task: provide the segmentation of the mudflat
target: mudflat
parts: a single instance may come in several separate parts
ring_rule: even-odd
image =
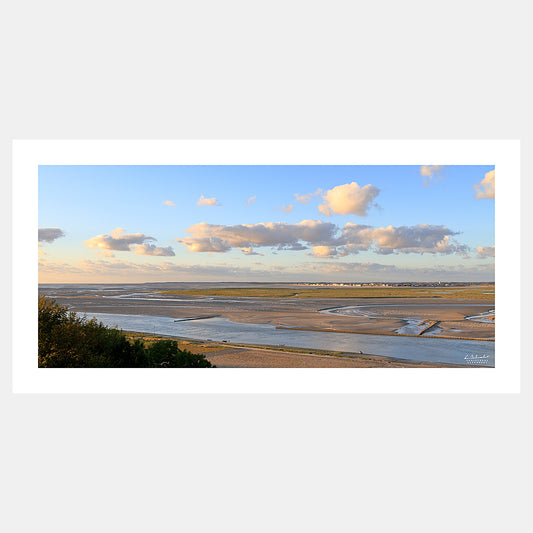
[[[285,327],[345,332],[396,335],[396,331],[407,323],[407,319],[435,322],[433,326],[424,332],[424,336],[437,335],[464,338],[494,339],[495,321],[479,322],[465,318],[494,310],[494,300],[458,298],[346,298],[339,299],[325,298],[279,298],[159,295],[148,293],[126,298],[103,297],[99,295],[54,295],[58,303],[71,306],[72,310],[83,313],[114,313],[160,315],[176,318],[187,318],[200,315],[221,316],[236,322],[267,324]],[[345,316],[341,308],[356,308],[360,314]]]

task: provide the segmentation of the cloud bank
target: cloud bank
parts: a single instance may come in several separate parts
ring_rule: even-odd
[[[38,228],[38,242],[45,242],[50,243],[61,237],[66,236],[61,228],[53,227],[49,227],[47,228]]]
[[[205,223],[195,224],[187,229],[188,237],[175,240],[192,252],[225,253],[237,247],[249,256],[255,247],[270,247],[276,250],[305,250],[312,246],[312,251],[307,253],[316,257],[342,257],[365,251],[371,251],[384,255],[396,253],[466,254],[468,247],[455,241],[454,236],[460,234],[444,226],[424,224],[414,226],[386,227],[376,227],[352,223],[348,223],[342,228],[332,223],[312,220],[305,220],[294,224],[277,222],[235,225],[217,225]]]
[[[495,199],[495,169],[485,174],[485,178],[480,182],[474,185],[473,189],[477,190],[476,195],[476,199]]]
[[[172,207],[176,205],[173,201],[167,200],[162,203],[167,206]]]
[[[101,234],[84,241],[87,249],[95,249],[101,255],[101,250],[116,251],[132,251],[136,254],[141,255],[170,256],[176,255],[170,246],[164,247],[158,247],[152,244],[147,243],[146,241],[156,241],[156,238],[140,233],[130,234],[124,233],[124,229],[119,227],[107,234]]]
[[[324,202],[318,206],[319,210],[328,217],[334,214],[338,214],[345,215],[352,214],[360,216],[366,216],[368,211],[381,190],[373,185],[367,184],[361,188],[356,181],[351,183],[337,186],[327,191],[323,196]]]
[[[81,260],[73,263],[49,262],[42,259],[39,263],[39,274],[40,282],[77,281],[126,281],[134,282],[158,280],[163,281],[175,280],[178,274],[180,280],[234,280],[237,276],[239,280],[321,281],[325,278],[342,281],[405,281],[420,280],[435,281],[439,280],[458,281],[490,281],[494,279],[494,263],[478,266],[474,268],[439,266],[427,268],[406,268],[371,262],[349,262],[319,261],[302,263],[290,268],[278,265],[266,266],[257,262],[253,265],[262,268],[240,267],[223,263],[204,265],[179,264],[166,261],[158,263],[137,263],[125,261],[96,259],[98,260]],[[280,279],[279,271],[284,271]]]

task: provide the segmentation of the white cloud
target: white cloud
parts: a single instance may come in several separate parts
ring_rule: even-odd
[[[87,249],[94,249],[98,252],[103,251],[132,251],[136,254],[141,255],[170,256],[175,255],[171,247],[158,247],[152,244],[147,243],[147,241],[157,241],[155,238],[141,233],[131,234],[124,233],[124,228],[117,228],[109,233],[112,234],[101,234],[84,241]]]
[[[106,234],[101,234],[84,241],[85,246],[90,249],[94,248],[97,249],[121,251],[129,251],[131,250],[130,246],[134,244],[141,244],[147,241],[155,241],[156,239],[141,233],[129,234],[124,233],[124,229],[119,227],[112,231],[110,235]]]
[[[38,228],[38,242],[45,242],[50,243],[61,237],[66,236],[61,228],[53,227],[49,227],[47,228]]]
[[[202,194],[197,203],[198,206],[218,206],[217,200],[215,197],[211,198],[205,198]]]
[[[163,202],[163,204],[171,207],[176,205],[173,201],[167,200]]]
[[[378,196],[380,190],[373,185],[368,184],[362,187],[355,182],[337,186],[327,191],[323,196],[324,202],[318,206],[320,211],[327,216],[334,214],[339,214],[343,215],[352,214],[362,216],[366,216],[368,211],[373,204],[374,199]]]
[[[485,178],[479,183],[475,184],[473,188],[477,191],[476,194],[476,199],[495,199],[495,169],[485,174]]]
[[[496,246],[486,247],[481,246],[476,248],[477,254],[478,252],[477,257],[480,258],[495,257],[495,247]]]
[[[256,197],[255,195],[247,199],[247,201],[245,203],[246,206],[248,206],[255,202],[257,198]]]
[[[425,165],[420,167],[420,173],[424,178],[424,185],[428,187],[433,183],[440,180],[440,174],[444,166],[440,165]]]

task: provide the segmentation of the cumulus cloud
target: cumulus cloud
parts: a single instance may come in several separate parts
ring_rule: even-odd
[[[440,174],[444,166],[440,165],[425,165],[420,167],[420,173],[424,178],[424,186],[429,187],[433,183],[440,180]]]
[[[171,207],[176,205],[173,201],[167,200],[163,202],[163,204],[168,206]]]
[[[247,201],[245,203],[246,206],[248,206],[255,202],[256,200],[256,196],[254,195],[247,199]]]
[[[171,247],[158,247],[147,242],[158,240],[153,237],[140,233],[130,234],[125,233],[125,230],[119,227],[107,234],[101,234],[84,241],[86,248],[95,250],[99,255],[102,255],[101,251],[132,251],[136,254],[140,255],[171,256],[175,255]]]
[[[350,253],[356,253],[361,250],[366,250],[373,246],[378,254],[403,253],[438,253],[445,254],[466,252],[468,247],[455,242],[452,237],[459,234],[444,226],[424,224],[412,226],[403,226],[397,227],[391,226],[374,228],[357,224],[347,223],[343,229],[343,233],[340,240],[345,242]]]
[[[337,228],[334,224],[310,220],[305,220],[299,223],[293,224],[279,222],[233,225],[226,226],[203,223],[195,224],[186,230],[191,237],[176,240],[187,247],[191,252],[225,252],[233,248],[246,248],[262,246],[281,247],[296,246],[300,241],[318,243],[333,239]]]
[[[414,226],[399,226],[376,227],[352,223],[348,223],[342,228],[332,223],[310,220],[305,220],[297,224],[279,223],[268,223],[233,225],[228,226],[203,223],[196,224],[187,229],[190,237],[175,240],[184,245],[191,252],[208,252],[223,253],[237,247],[247,255],[251,255],[256,247],[271,247],[273,251],[288,250],[294,251],[305,250],[311,245],[313,251],[308,254],[317,257],[343,257],[365,251],[370,251],[383,255],[397,253],[466,254],[468,247],[457,242],[453,237],[460,234],[442,225],[421,224]]]
[[[129,234],[124,233],[125,230],[119,227],[107,234],[101,234],[84,241],[85,246],[90,249],[92,248],[96,249],[120,251],[131,251],[131,245],[136,244],[141,244],[147,241],[155,241],[156,239],[141,233]]]
[[[476,248],[478,258],[482,258],[495,257],[495,246],[485,247],[481,246]]]
[[[197,203],[198,206],[218,206],[217,200],[215,197],[211,198],[205,198],[202,194]]]
[[[376,186],[369,184],[361,187],[355,182],[337,186],[327,191],[322,195],[324,202],[318,206],[320,211],[327,216],[334,214],[340,214],[342,215],[353,214],[361,216],[366,216],[368,211],[373,204],[374,199],[378,196],[380,191]]]
[[[492,170],[485,174],[484,179],[479,183],[475,184],[473,188],[477,191],[476,194],[476,199],[495,199],[495,170]]]
[[[49,227],[47,228],[38,228],[38,242],[45,242],[50,243],[61,237],[66,236],[61,228],[53,227]]]

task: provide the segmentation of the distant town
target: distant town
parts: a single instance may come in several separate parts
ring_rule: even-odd
[[[303,282],[294,284],[300,286],[319,287],[425,287],[458,287],[495,285],[495,282],[443,282],[439,281],[439,282],[360,282]]]

